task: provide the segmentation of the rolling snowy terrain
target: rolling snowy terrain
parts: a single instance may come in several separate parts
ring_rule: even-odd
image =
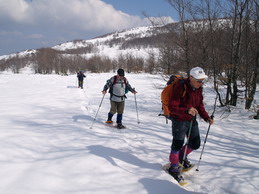
[[[95,56],[106,56],[111,59],[115,59],[122,55],[131,55],[137,57],[145,58],[149,57],[150,52],[158,53],[158,47],[148,46],[144,45],[140,47],[134,46],[130,48],[121,48],[122,44],[127,41],[131,41],[138,38],[140,39],[154,36],[159,33],[163,33],[163,30],[159,29],[159,27],[147,26],[145,27],[139,27],[121,31],[118,31],[88,40],[77,40],[71,41],[64,43],[51,47],[51,48],[56,50],[65,52],[69,50],[75,50],[88,47],[91,48],[90,51],[83,53],[85,54],[79,54],[85,58],[89,58]],[[33,57],[37,50],[38,49],[30,49],[8,55],[0,56],[0,60],[5,60],[11,58],[17,57],[17,56],[21,58],[26,57]]]
[[[92,74],[87,74],[84,89],[78,89],[76,75],[63,76],[55,75],[37,75],[26,72],[19,74],[12,74],[4,71],[0,76],[0,174],[1,178],[0,187],[0,193],[7,194],[105,194],[112,194],[117,193],[130,194],[135,193],[139,194],[202,193],[222,194],[227,193],[247,193],[252,194],[259,193],[259,121],[251,118],[252,113],[243,109],[243,104],[231,109],[231,113],[217,107],[215,115],[215,124],[211,128],[199,168],[199,173],[194,169],[184,175],[189,184],[184,187],[180,187],[173,178],[161,170],[161,166],[168,162],[171,142],[171,125],[166,123],[164,118],[157,116],[161,111],[160,95],[162,88],[165,83],[160,76],[145,74],[125,74],[131,84],[138,92],[136,96],[140,124],[138,124],[134,95],[130,92],[127,96],[125,111],[123,121],[127,129],[119,130],[103,125],[110,107],[108,93],[100,104],[103,96],[101,91],[107,79],[111,77],[114,73]],[[212,114],[215,97],[210,83],[205,83],[205,106],[209,113]],[[209,125],[199,118],[199,122],[202,141],[202,145]],[[198,163],[202,147],[197,151],[193,152],[189,158],[194,164]],[[98,109],[100,109],[92,129],[90,129]],[[259,100],[259,95],[257,91],[255,99]]]

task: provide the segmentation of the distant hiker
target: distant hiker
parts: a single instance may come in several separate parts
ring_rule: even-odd
[[[210,118],[204,107],[203,101],[202,86],[204,82],[208,77],[205,73],[203,69],[199,67],[196,67],[190,70],[190,75],[188,78],[178,82],[173,89],[172,95],[169,104],[170,113],[172,120],[172,133],[173,137],[170,154],[169,158],[171,165],[169,169],[169,173],[179,182],[184,179],[181,175],[181,170],[187,169],[193,167],[193,166],[189,161],[187,157],[193,150],[197,150],[200,146],[200,137],[198,123],[196,119],[197,113],[207,122],[213,124],[214,120]],[[183,146],[185,137],[186,135],[188,144]],[[185,95],[181,94],[185,91]]]
[[[82,71],[80,71],[77,73],[78,83],[78,88],[84,89],[83,88],[83,81],[85,77],[86,77]]]
[[[117,71],[117,75],[114,76],[110,78],[104,86],[102,93],[106,94],[108,89],[109,89],[111,106],[106,123],[111,124],[113,123],[112,119],[113,115],[117,112],[117,118],[116,122],[118,127],[116,128],[121,129],[126,127],[122,124],[122,118],[124,110],[125,100],[126,96],[124,95],[129,91],[135,94],[138,93],[131,86],[125,76],[124,71],[123,69],[118,69]]]

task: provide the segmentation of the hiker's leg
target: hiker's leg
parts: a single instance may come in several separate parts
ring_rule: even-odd
[[[117,114],[118,112],[117,117],[117,121],[115,122],[120,123],[122,123],[122,116],[124,111],[125,101],[121,101],[123,102],[117,102]]]

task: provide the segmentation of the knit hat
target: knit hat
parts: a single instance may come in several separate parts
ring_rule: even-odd
[[[123,69],[118,69],[117,72],[118,75],[121,76],[125,76],[124,71]]]
[[[190,71],[190,76],[194,77],[196,79],[207,79],[208,77],[205,73],[203,69],[199,67],[194,67],[196,68],[192,68]]]

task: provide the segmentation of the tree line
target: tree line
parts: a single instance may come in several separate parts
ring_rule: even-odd
[[[100,56],[96,54],[88,58],[84,57],[82,53],[81,53],[84,48],[81,48],[74,50],[71,49],[67,51],[60,51],[50,48],[40,48],[36,52],[25,57],[19,57],[19,55],[13,56],[7,59],[0,60],[0,71],[3,71],[9,69],[14,73],[19,73],[21,69],[29,65],[35,73],[42,74],[52,74],[52,73],[64,75],[75,73],[81,70],[95,73],[108,72],[114,69],[114,71],[120,67],[125,69],[128,73],[135,72],[145,72],[145,68],[146,62],[143,57],[136,57],[130,54],[123,55],[119,55],[116,59],[112,59],[106,56]],[[153,71],[149,73],[154,73],[153,69]]]
[[[160,53],[163,60],[164,71],[169,74],[183,71],[187,73],[190,68],[194,66],[202,66],[214,80],[214,88],[220,103],[223,106],[229,105],[236,106],[238,102],[238,98],[244,93],[245,107],[247,109],[251,108],[256,90],[256,84],[258,83],[259,61],[259,28],[258,24],[259,18],[259,8],[258,1],[254,0],[199,0],[195,1],[189,0],[166,0],[177,12],[179,16],[179,25],[176,27],[171,25],[167,25],[169,33],[165,40]]]

